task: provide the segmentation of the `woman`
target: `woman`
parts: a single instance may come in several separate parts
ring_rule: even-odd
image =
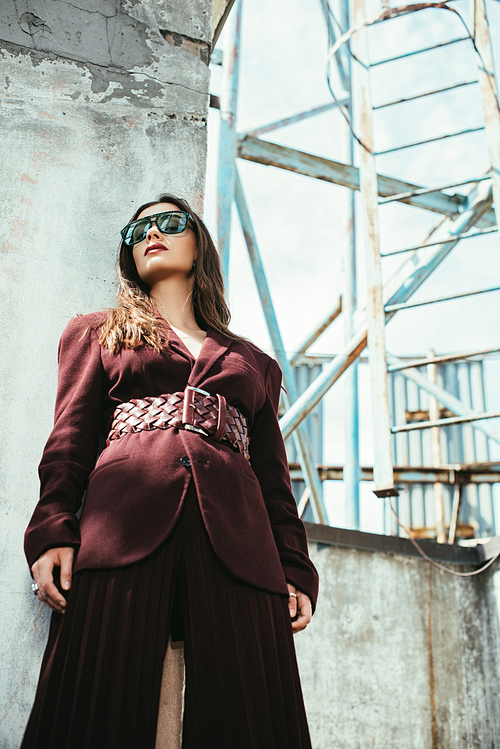
[[[308,626],[317,600],[318,574],[308,555],[306,535],[291,490],[285,451],[277,419],[281,372],[275,360],[230,331],[218,255],[206,226],[183,199],[164,194],[155,201],[140,207],[123,231],[119,257],[120,306],[115,310],[76,317],[68,323],[59,344],[59,374],[54,425],[40,462],[41,496],[25,534],[25,551],[34,580],[32,589],[53,612],[35,700],[21,749],[147,749],[154,747],[163,662],[169,637],[184,641],[186,676],[182,747],[229,749],[289,749],[311,747],[292,635]],[[108,438],[99,458],[100,435]],[[81,518],[76,516],[86,489]]]

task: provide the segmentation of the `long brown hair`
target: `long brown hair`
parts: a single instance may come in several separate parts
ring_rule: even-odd
[[[99,339],[100,344],[115,353],[124,348],[135,349],[142,345],[149,346],[158,351],[168,342],[167,328],[155,316],[154,304],[149,294],[150,287],[142,281],[137,271],[131,248],[122,241],[119,248],[117,267],[119,283],[118,296],[119,307],[110,310],[101,328]],[[196,235],[198,253],[194,269],[195,281],[192,299],[195,317],[199,326],[204,329],[209,326],[233,340],[246,341],[229,331],[230,312],[225,301],[224,286],[219,257],[213,240],[204,222],[192,209],[186,200],[170,194],[162,194],[156,200],[143,204],[136,210],[129,223],[134,220],[146,209],[159,203],[172,203],[182,210],[188,212],[192,220],[192,227]]]

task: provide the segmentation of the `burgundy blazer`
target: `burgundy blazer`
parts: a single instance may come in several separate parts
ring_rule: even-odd
[[[72,318],[60,338],[58,355],[59,369],[54,426],[46,444],[39,467],[41,494],[25,534],[25,552],[30,568],[42,553],[52,547],[71,546],[76,550],[73,570],[117,568],[134,563],[151,554],[170,534],[179,518],[189,483],[193,476],[204,523],[218,558],[227,569],[242,580],[270,592],[287,594],[286,580],[310,596],[314,612],[318,591],[318,573],[308,554],[306,531],[293,497],[284,445],[277,418],[282,373],[276,361],[260,350],[228,338],[209,327],[197,360],[165,322],[169,341],[159,353],[150,348],[126,349],[115,355],[98,343],[99,316],[92,314]],[[238,407],[249,420],[251,462],[229,445],[192,432],[170,428],[127,434],[115,440],[98,455],[100,436],[108,434],[109,418],[118,404],[134,399],[183,391],[188,384],[225,397],[228,404]],[[81,517],[76,516],[86,490]]]

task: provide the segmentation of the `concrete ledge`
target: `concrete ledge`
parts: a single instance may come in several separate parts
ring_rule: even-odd
[[[397,554],[412,557],[422,558],[410,540],[405,538],[370,533],[306,522],[305,523],[309,542],[314,542],[331,546],[349,547],[366,550]],[[483,564],[500,551],[500,537],[495,537],[485,544],[479,543],[472,547],[467,547],[456,544],[451,545],[438,543],[432,540],[418,539],[417,542],[424,552],[433,560],[446,562],[457,565],[477,566]]]

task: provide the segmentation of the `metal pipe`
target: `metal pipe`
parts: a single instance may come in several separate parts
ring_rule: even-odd
[[[366,281],[367,290],[368,338],[372,409],[372,425],[374,441],[374,473],[377,496],[398,496],[394,485],[387,386],[387,365],[385,357],[385,317],[382,293],[382,281],[379,248],[378,205],[378,189],[373,150],[372,110],[366,28],[362,28],[352,40],[354,62],[353,67],[353,103],[355,111],[359,114],[359,129],[361,141],[365,145],[360,150],[360,178],[364,225]],[[352,0],[352,18],[355,25],[361,24],[365,16],[364,0]]]
[[[283,379],[286,391],[285,400],[287,408],[297,399],[297,391],[294,374],[290,363],[286,355],[267,280],[237,168],[235,168],[235,200],[253,272],[275,356],[283,372]],[[305,425],[301,425],[300,429],[295,431],[293,437],[306,484],[310,491],[310,495],[318,522],[328,524],[328,517],[322,495],[322,488],[317,469],[313,460]]]
[[[381,151],[377,151],[374,155],[378,156],[413,147],[454,137],[461,135],[480,131],[485,129],[484,126],[474,128],[470,128],[436,137],[423,140]]]
[[[472,416],[453,417],[409,424],[391,428],[392,433],[418,430],[460,423],[467,423],[479,420],[496,418],[500,418],[500,412],[495,412],[493,413],[487,413],[475,414]]]
[[[242,0],[236,0],[225,26],[224,48],[220,100],[220,122],[217,185],[217,222],[218,244],[222,268],[226,284],[228,282],[231,224],[231,217],[234,194],[234,174],[237,151],[236,116],[239,72],[239,62]]]
[[[374,110],[377,110],[388,107],[427,97],[432,95],[441,93],[467,86],[477,84],[478,80],[471,80],[469,81],[461,82],[457,84],[453,84],[448,86],[414,95],[409,97],[404,97],[400,99],[387,102],[373,107]]]
[[[436,241],[430,242],[415,246],[391,251],[385,253],[381,253],[381,257],[386,257],[402,253],[413,251],[427,247],[435,246],[442,243],[440,239]],[[480,231],[468,232],[463,233],[455,236],[458,239],[467,239],[477,237],[486,234],[494,233],[498,232],[498,227],[492,226],[493,227],[488,227]]]
[[[438,363],[464,359],[500,351],[499,347],[492,348],[446,355],[436,357],[429,359],[420,359],[397,365],[388,365],[388,372],[393,372],[405,369],[419,367],[431,363]]]
[[[468,41],[470,37],[466,36],[433,45],[410,52],[404,53],[404,54],[370,63],[370,66],[373,67],[402,59],[411,56],[429,51],[446,46],[464,41]]]
[[[447,296],[416,302],[387,305],[385,307],[386,312],[391,312],[399,310],[403,310],[425,305],[471,296],[500,290],[500,286],[492,287],[491,288],[465,292]]]

